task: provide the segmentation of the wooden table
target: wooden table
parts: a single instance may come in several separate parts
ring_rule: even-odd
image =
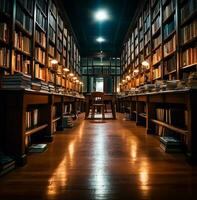
[[[105,94],[104,97],[104,102],[107,101],[109,101],[111,103],[111,107],[113,119],[116,119],[116,111],[115,106],[116,102],[115,104],[116,99],[116,95],[112,94]],[[91,102],[91,94],[87,94],[85,98],[86,98],[85,102],[86,100],[85,116],[85,119],[88,119],[89,113]]]

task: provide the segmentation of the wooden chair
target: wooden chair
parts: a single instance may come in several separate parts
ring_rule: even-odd
[[[104,111],[105,107],[104,100],[104,93],[102,92],[92,92],[91,95],[92,107],[91,105],[92,109],[92,116],[91,116],[93,120],[95,113],[95,109],[101,108],[102,118],[103,119],[105,118]]]

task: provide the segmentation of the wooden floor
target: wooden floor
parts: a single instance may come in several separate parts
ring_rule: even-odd
[[[197,167],[188,165],[185,160],[185,156],[181,154],[168,154],[163,152],[159,147],[159,140],[154,136],[145,134],[145,129],[141,127],[137,128],[133,122],[129,121],[124,121],[120,118],[117,120],[106,120],[105,123],[101,123],[89,120],[82,120],[77,127],[55,134],[53,143],[49,144],[48,150],[43,153],[32,154],[28,156],[28,164],[0,178],[0,200],[21,200],[25,199],[34,200],[44,199],[49,200],[83,200],[87,199],[104,200],[128,200],[144,200],[148,199],[153,200],[167,200],[171,199],[178,200],[188,200],[197,199]]]

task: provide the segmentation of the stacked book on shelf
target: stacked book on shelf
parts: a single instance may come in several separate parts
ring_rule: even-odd
[[[32,153],[39,153],[44,152],[47,148],[47,144],[32,144],[29,148],[29,152]]]
[[[2,78],[1,84],[1,87],[4,89],[31,89],[31,76],[28,75],[20,72],[21,73],[17,73],[13,75],[5,76]]]
[[[36,79],[32,81],[31,84],[31,89],[33,90],[40,91],[41,89],[41,85],[40,81],[37,81]]]
[[[181,141],[175,138],[176,137],[167,136],[163,136],[165,137],[160,137],[160,148],[166,152],[181,152],[182,150],[182,145]]]
[[[70,115],[64,115],[63,120],[63,128],[72,128],[74,126],[72,116]]]
[[[0,176],[5,174],[14,169],[15,167],[15,161],[13,159],[1,152],[0,153]]]

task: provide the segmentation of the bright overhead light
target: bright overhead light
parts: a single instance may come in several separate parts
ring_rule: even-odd
[[[109,19],[109,16],[106,10],[102,9],[100,10],[98,10],[95,14],[95,19],[98,21],[104,21]]]
[[[51,64],[58,64],[58,61],[54,59],[52,61],[51,59]]]
[[[99,37],[95,40],[100,43],[105,42],[105,39],[103,37]]]

